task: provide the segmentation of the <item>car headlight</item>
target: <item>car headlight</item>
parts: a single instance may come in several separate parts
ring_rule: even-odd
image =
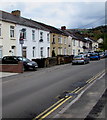
[[[32,66],[32,64],[31,63],[27,63],[27,65]]]

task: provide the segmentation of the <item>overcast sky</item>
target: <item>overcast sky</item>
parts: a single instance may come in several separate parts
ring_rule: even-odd
[[[95,0],[93,3],[93,0],[74,0],[76,1],[70,0],[66,0],[66,3],[65,0],[51,0],[51,2],[48,2],[48,0],[44,2],[41,0],[33,2],[35,0],[1,0],[0,5],[0,9],[7,12],[10,12],[14,10],[20,10],[21,12],[21,16],[26,18],[35,20],[39,22],[42,22],[46,24],[54,26],[58,28],[62,27],[60,26],[65,26],[69,29],[78,28],[90,28],[98,26],[106,24],[105,23],[105,0]]]

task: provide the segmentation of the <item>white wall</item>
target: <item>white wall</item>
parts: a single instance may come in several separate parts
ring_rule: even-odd
[[[5,56],[12,55],[16,55],[16,37],[11,38],[10,35],[10,26],[14,26],[15,28],[15,24],[7,22],[1,21],[0,20],[1,28],[1,33],[0,40],[0,44],[2,51],[2,57]],[[15,46],[13,54],[12,52],[9,52],[11,50],[12,51],[12,46]],[[16,31],[14,31],[15,33],[15,37],[16,35]]]
[[[21,44],[19,42],[20,30],[24,28],[26,29],[26,40],[25,38],[23,46],[27,48],[27,56],[26,57],[30,59],[32,59],[41,58],[40,53],[40,49],[42,46],[44,50],[43,53],[43,57],[46,58],[47,56],[47,47],[50,47],[50,42],[47,42],[47,33],[50,33],[47,31],[41,30],[33,28],[20,25],[16,25],[16,29],[17,39],[17,55],[21,56],[22,54],[21,48]],[[43,32],[43,42],[39,42],[40,38],[40,32]],[[35,41],[32,40],[32,30],[35,30]],[[34,58],[33,56],[33,47],[35,47],[35,53],[36,53]]]

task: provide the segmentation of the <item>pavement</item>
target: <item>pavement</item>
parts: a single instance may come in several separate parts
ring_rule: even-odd
[[[98,80],[96,80],[96,82],[81,95],[81,97],[72,104],[72,102],[71,102],[66,106],[58,113],[52,118],[61,118],[65,119],[70,118],[71,120],[78,119],[78,118],[82,120],[87,120],[87,119],[91,120],[95,119],[94,120],[98,119],[107,120],[107,117],[105,113],[107,104],[107,92],[105,84],[105,77],[103,76],[104,77]],[[98,87],[100,84],[100,89],[98,89]]]
[[[11,76],[19,74],[20,73],[16,73],[4,72],[0,72],[0,78]]]

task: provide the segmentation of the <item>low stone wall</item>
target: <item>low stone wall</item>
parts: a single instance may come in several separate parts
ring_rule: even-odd
[[[39,68],[48,67],[49,67],[62,64],[66,64],[72,62],[72,58],[74,57],[70,56],[65,56],[59,55],[61,56],[47,58],[37,59],[31,59],[36,62],[37,62]]]
[[[19,73],[23,73],[23,64],[24,63],[20,62],[17,64],[0,64],[0,72],[8,72]]]
[[[51,58],[47,58],[45,61],[45,67],[49,67],[57,65],[57,57],[49,57]]]

